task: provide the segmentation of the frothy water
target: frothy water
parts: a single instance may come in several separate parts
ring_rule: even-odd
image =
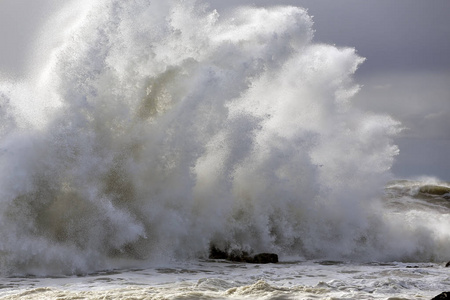
[[[100,0],[85,4],[83,14],[65,35],[64,42],[49,55],[47,64],[24,81],[0,81],[0,238],[0,269],[5,274],[71,274],[165,261],[206,258],[210,244],[249,251],[277,252],[282,257],[294,256],[304,259],[327,259],[351,261],[433,261],[450,260],[450,243],[448,211],[422,210],[399,211],[385,204],[382,198],[385,183],[392,179],[389,170],[398,151],[391,138],[401,130],[401,125],[390,117],[361,111],[352,106],[352,97],[359,89],[352,76],[363,60],[353,49],[313,43],[312,21],[304,9],[296,7],[240,7],[225,18],[201,2],[187,1],[138,1],[128,2]]]
[[[237,264],[222,262],[200,261],[196,263],[179,263],[175,266],[102,272],[81,277],[35,278],[12,278],[0,280],[0,298],[5,299],[121,299],[125,298],[130,299],[392,299],[430,299],[449,287],[450,281],[447,270],[442,266],[428,263],[410,264],[399,263],[381,264],[363,264],[359,265],[328,261],[308,262],[287,262],[280,264],[259,265]]]

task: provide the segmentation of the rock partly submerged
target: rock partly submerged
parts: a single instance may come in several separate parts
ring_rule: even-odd
[[[252,255],[245,251],[233,250],[232,251],[222,250],[214,246],[211,246],[209,256],[210,259],[223,259],[235,262],[240,262],[260,264],[273,263],[278,263],[278,255],[274,253],[260,253]]]
[[[274,253],[261,253],[253,256],[253,260],[252,263],[278,263],[278,255]]]
[[[450,292],[442,292],[442,293],[438,295],[431,299],[432,300],[439,300],[450,299]]]

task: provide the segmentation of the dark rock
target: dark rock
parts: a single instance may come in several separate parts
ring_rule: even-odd
[[[431,299],[432,300],[441,300],[450,299],[450,292],[442,292],[442,293],[438,295]]]
[[[251,255],[247,252],[238,250],[232,250],[230,251],[226,250],[222,250],[212,244],[210,247],[209,259],[223,259],[235,262],[242,262],[259,264],[272,263],[278,263],[278,255],[274,253],[260,253],[255,255]]]
[[[446,263],[445,267],[450,267],[450,261]]]
[[[228,256],[227,260],[233,261],[236,262],[251,262],[252,260],[252,259],[248,253],[248,252],[236,250],[232,250]]]
[[[223,251],[213,245],[210,246],[209,258],[212,259],[228,259],[228,253],[225,251]]]
[[[262,263],[260,264],[267,263],[278,263],[278,255],[273,253],[261,253],[259,254],[255,254],[257,255],[253,256],[253,263]]]

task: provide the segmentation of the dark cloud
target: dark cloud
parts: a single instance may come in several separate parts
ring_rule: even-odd
[[[450,150],[450,90],[449,86],[450,80],[450,72],[433,72],[416,70],[415,72],[379,72],[374,75],[363,78],[361,82],[364,86],[354,100],[355,105],[367,110],[379,113],[388,113],[401,122],[405,128],[395,142],[400,147],[400,153],[393,168],[394,174],[401,177],[414,176],[424,174],[437,176],[450,182],[450,161],[448,157]]]
[[[336,1],[318,1],[304,0],[298,2],[307,7],[314,17],[317,40],[344,46],[355,47],[361,55],[367,58],[366,63],[361,68],[360,72],[370,73],[383,71],[387,69],[399,71],[400,70],[410,71],[418,69],[425,70],[448,70],[450,66],[450,56],[444,54],[450,52],[450,22],[448,16],[450,1],[396,1],[382,0],[360,1],[356,0]]]
[[[406,128],[401,136],[405,138],[418,138],[423,137],[441,139],[450,139],[450,118],[447,117],[450,113],[450,91],[449,87],[450,79],[450,73],[436,73],[425,72],[403,73],[389,73],[387,72],[378,76],[369,77],[362,81],[364,85],[359,94],[354,98],[354,104],[368,110],[380,113],[384,111],[388,111],[398,119]]]
[[[393,166],[392,170],[399,178],[411,178],[425,176],[439,177],[443,180],[450,181],[450,161],[448,158],[450,151],[450,139],[423,138],[399,138],[395,141],[401,150],[401,154],[397,158]]]

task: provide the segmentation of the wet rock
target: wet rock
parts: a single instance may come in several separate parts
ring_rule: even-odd
[[[252,261],[252,259],[248,252],[236,250],[234,250],[230,252],[227,258],[227,260],[233,261],[236,262],[244,262],[251,263]]]
[[[228,259],[228,253],[225,251],[221,250],[215,246],[213,244],[211,247],[210,245],[209,258],[212,259]]]
[[[278,263],[278,255],[273,253],[261,253],[253,256],[253,263]]]
[[[446,263],[445,267],[450,267],[450,261]]]
[[[242,262],[259,264],[274,263],[278,263],[278,255],[274,253],[262,253],[251,255],[247,252],[238,250],[226,251],[228,250],[222,250],[217,247],[213,245],[210,248],[209,259],[223,259],[235,262]]]
[[[432,300],[441,300],[450,299],[450,292],[442,292],[442,293],[438,295],[431,299]]]

